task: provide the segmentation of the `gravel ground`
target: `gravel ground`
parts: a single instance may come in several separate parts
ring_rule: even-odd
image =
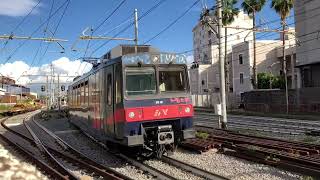
[[[51,136],[44,132],[34,123],[31,121],[28,122],[28,124],[33,131],[40,140],[40,141],[46,145],[56,149],[60,149],[60,147],[54,140]],[[87,174],[87,173],[77,166],[72,165],[71,163],[67,162],[60,158],[57,158],[55,155],[55,157],[59,162],[73,173],[78,177],[82,178],[83,177],[91,177],[91,175]],[[62,149],[61,151],[63,151]]]
[[[264,179],[267,180],[302,179],[303,177],[299,175],[289,172],[280,170],[276,168],[269,166],[255,163],[222,154],[216,153],[216,150],[211,150],[205,153],[201,154],[197,154],[183,150],[179,150],[171,157],[203,169],[223,176],[231,179],[238,180],[255,180],[259,179],[260,180]]]
[[[144,163],[150,166],[167,174],[171,176],[177,178],[175,179],[188,180],[192,180],[203,179],[203,178],[196,176],[190,173],[184,171],[175,167],[162,162],[158,160],[147,160],[149,161],[145,161]]]
[[[251,180],[262,179],[270,180],[287,179],[302,179],[302,176],[265,165],[255,163],[229,156],[217,153],[213,150],[202,154],[196,154],[186,151],[178,150],[172,157],[208,171],[233,179],[247,179]],[[151,179],[150,176],[143,174],[143,172],[111,155],[102,148],[89,140],[89,139],[80,133],[69,127],[69,125],[66,119],[54,119],[54,122],[50,120],[40,122],[49,129],[55,131],[57,135],[66,141],[71,145],[83,153],[89,156],[96,161],[112,168],[126,175],[135,179]],[[144,162],[147,164],[157,169],[167,173],[179,179],[202,179],[189,173],[188,173],[174,167],[170,167],[166,164],[157,160],[151,160]]]
[[[30,180],[43,179],[47,179],[49,178],[40,171],[33,165],[29,163],[26,162],[29,160],[27,160],[23,157],[5,142],[0,139],[0,179],[25,179]],[[8,119],[7,122],[12,123],[11,119],[15,123],[19,123],[19,119],[21,122],[21,119],[26,115],[19,115],[19,117],[16,117]]]
[[[54,131],[57,135],[73,147],[89,157],[97,162],[113,169],[130,177],[134,179],[152,179],[151,175],[144,174],[144,172],[114,156],[98,145],[93,142],[85,136],[78,132],[74,131],[74,128],[69,126],[67,119],[60,118],[62,119],[47,120],[45,121],[40,120],[39,122],[43,125],[50,130]]]

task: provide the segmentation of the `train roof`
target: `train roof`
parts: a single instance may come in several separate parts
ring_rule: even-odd
[[[124,65],[132,65],[137,64],[135,65],[142,64],[187,64],[187,59],[186,55],[182,54],[171,53],[163,52],[142,52],[144,53],[129,54],[117,57],[113,59],[101,59],[99,63],[95,66],[87,73],[78,78],[75,78],[73,83],[75,83],[83,79],[88,77],[91,74],[105,66],[106,66],[117,63],[121,63]]]

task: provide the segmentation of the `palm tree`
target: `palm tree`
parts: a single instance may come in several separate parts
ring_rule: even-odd
[[[291,10],[292,9],[294,4],[294,0],[272,0],[271,4],[271,8],[272,8],[280,15],[282,27],[283,33],[282,31],[283,48],[282,46],[283,56],[283,73],[285,81],[286,99],[287,109],[287,113],[289,112],[288,105],[288,89],[286,68],[286,64],[285,45],[285,37],[286,23],[286,19],[289,15]]]
[[[223,1],[222,14],[222,22],[224,26],[230,25],[235,19],[235,15],[236,17],[239,13],[239,9],[234,7],[237,3],[237,0],[225,0]],[[225,28],[225,63],[227,63],[227,34],[228,36],[227,28]],[[228,83],[227,84],[227,92],[229,88],[229,77],[228,68],[226,68],[227,73],[226,74],[227,77],[226,78]]]
[[[255,21],[256,17],[256,13],[262,10],[262,9],[265,4],[266,0],[244,0],[242,4],[242,6],[245,12],[247,12],[250,17],[252,17],[253,21],[253,28],[257,27],[256,26]],[[254,52],[253,69],[253,85],[255,89],[257,86],[257,80],[256,63],[256,34],[254,30],[253,32],[253,40]]]

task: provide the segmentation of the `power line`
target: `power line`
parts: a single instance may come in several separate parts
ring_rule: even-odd
[[[55,35],[62,20],[70,3],[70,0],[68,0],[68,2],[63,12],[53,33],[52,32],[52,37],[53,39]],[[40,44],[39,48],[38,48],[34,57],[30,65],[30,67],[28,71],[31,69],[39,52],[41,47],[42,47],[42,42],[41,40]],[[38,63],[36,64],[40,64],[40,63],[43,59],[46,54],[48,49],[50,45],[49,43],[46,47],[45,51],[42,56],[41,59],[39,56]],[[54,2],[56,1],[52,0],[52,4],[50,9],[49,16],[49,18],[52,14],[51,15],[54,6]],[[50,18],[47,22],[46,28],[45,31],[48,31],[48,25],[49,27]],[[23,72],[19,77],[18,79],[20,79],[23,74]],[[45,34],[44,35],[45,37]]]
[[[305,21],[306,19],[310,18],[310,17],[305,17],[307,18],[301,19],[298,21],[292,23],[286,24],[289,26],[299,22]],[[198,48],[194,48],[192,49],[180,52],[177,54],[181,54],[191,52],[197,49]],[[269,34],[269,35],[264,34],[264,35],[257,37],[257,39],[262,37],[266,37],[273,36],[273,34]],[[234,34],[229,35],[226,37],[230,37],[243,32],[248,31],[246,30],[242,31],[241,31]],[[320,7],[317,7],[312,9],[309,11],[313,11],[319,9],[320,9]],[[319,12],[318,14],[316,14],[312,16],[311,16],[311,18],[316,16],[319,16],[320,14]],[[231,40],[227,41],[228,43],[234,41],[236,41],[236,38],[235,40]],[[296,16],[300,16],[304,13],[306,12],[304,12],[297,15],[296,13]],[[203,45],[205,46],[201,46],[201,48],[207,46],[211,46],[209,45]],[[278,29],[282,27],[282,26],[279,27],[275,29]],[[312,32],[314,33],[318,32],[317,30],[316,32]],[[214,41],[213,43],[216,42],[218,41]],[[299,35],[298,39],[300,37]],[[267,21],[266,23],[268,23]]]
[[[139,17],[138,18],[139,21],[143,18],[150,14],[153,11],[167,0],[160,0],[159,2],[150,8],[144,13]],[[131,23],[115,35],[112,37],[114,38],[121,34],[127,30],[132,26],[135,24],[133,23]],[[90,56],[91,56],[101,48],[106,45],[106,44],[110,42],[110,40],[107,41],[102,44],[97,48],[93,51],[92,52]]]
[[[31,37],[38,31],[39,31],[40,28],[48,21],[56,14],[58,13],[56,12],[59,12],[62,7],[66,5],[65,4],[69,2],[71,0],[67,0],[60,6],[58,6],[60,7],[56,9],[54,13],[52,13],[52,15],[42,23],[31,33],[29,37]],[[14,50],[8,57],[5,61],[4,64],[8,62],[12,57],[14,54],[18,52],[18,50],[29,40],[25,40],[21,43],[20,43],[18,47],[14,49]]]
[[[190,7],[179,16],[173,21],[162,30],[158,33],[152,37],[148,40],[143,43],[144,44],[145,44],[151,41],[156,38],[161,34],[166,31],[176,23],[190,11],[194,6],[198,4],[200,0],[196,0]]]
[[[39,0],[36,5],[32,7],[32,8],[28,13],[28,14],[24,16],[22,20],[12,29],[11,34],[12,35],[13,35],[15,30],[19,28],[25,21],[27,18],[35,9],[40,3],[42,0]],[[4,44],[4,45],[0,51],[2,51],[7,45],[10,39],[8,39]]]
[[[94,29],[92,30],[91,28],[91,35],[89,36],[93,36],[93,35],[107,20],[111,18],[114,14],[126,1],[127,0],[124,0],[119,3],[119,4],[107,17]],[[89,39],[89,40],[86,47],[84,54],[84,58],[85,57],[90,46],[91,39]],[[78,68],[77,72],[79,72],[81,66],[81,62]],[[87,66],[85,66],[82,72],[83,72],[86,67]]]
[[[116,11],[126,2],[126,0],[122,0],[119,4],[106,18],[94,29],[92,33],[96,32],[107,20],[111,18]]]

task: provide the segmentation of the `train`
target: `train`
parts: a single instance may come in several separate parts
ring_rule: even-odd
[[[100,58],[99,61],[94,61],[92,69],[80,77],[75,78],[69,86],[67,91],[68,97],[68,109],[70,120],[74,123],[78,123],[85,127],[91,135],[107,144],[115,144],[132,149],[139,149],[140,154],[161,156],[165,153],[170,154],[174,152],[178,144],[187,139],[195,137],[195,132],[193,128],[193,107],[191,98],[186,55],[171,53],[164,53],[151,46],[145,45],[119,45],[111,50]]]

